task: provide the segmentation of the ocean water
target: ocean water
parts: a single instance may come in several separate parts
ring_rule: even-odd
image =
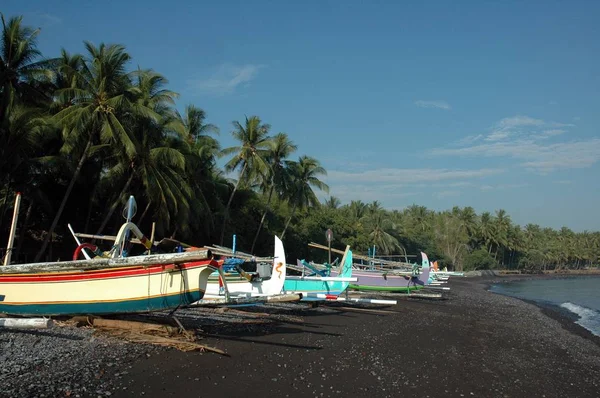
[[[547,304],[558,306],[573,313],[576,318],[576,323],[600,337],[600,277],[578,277],[573,278],[517,281],[510,283],[494,285],[489,289],[493,292]]]

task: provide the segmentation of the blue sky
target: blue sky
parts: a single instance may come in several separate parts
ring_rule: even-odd
[[[207,110],[209,121],[220,126],[223,145],[231,145],[231,121],[255,114],[272,125],[272,132],[286,131],[299,146],[299,153],[317,157],[329,171],[326,181],[344,204],[352,199],[378,200],[389,208],[402,208],[415,202],[436,210],[471,205],[478,211],[506,209],[517,223],[535,222],[545,226],[600,230],[600,72],[600,1],[432,1],[410,2],[378,1],[221,1],[217,2],[111,1],[3,1],[4,15],[24,15],[26,24],[42,28],[39,45],[46,56],[56,56],[62,46],[71,52],[83,52],[83,41],[125,44],[133,59],[132,67],[152,68],[168,77],[172,89],[180,93],[179,108],[190,102]]]

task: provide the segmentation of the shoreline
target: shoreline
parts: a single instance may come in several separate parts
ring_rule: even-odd
[[[548,317],[559,322],[564,328],[573,334],[591,341],[600,347],[600,335],[599,337],[583,326],[576,323],[581,317],[577,314],[556,304],[521,298],[499,292],[495,292],[491,290],[492,285],[503,284],[508,284],[528,280],[572,279],[587,278],[596,278],[600,280],[600,274],[579,274],[575,275],[553,274],[539,274],[535,275],[504,275],[481,282],[485,290],[492,294],[495,294],[519,300],[537,307]]]

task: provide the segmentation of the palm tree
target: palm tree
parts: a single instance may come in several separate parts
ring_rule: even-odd
[[[186,136],[191,138],[195,144],[204,140],[217,141],[209,134],[219,134],[219,130],[217,126],[209,123],[205,123],[206,118],[206,114],[204,110],[191,104],[186,106],[184,115],[180,115],[178,111],[176,114],[178,119],[184,129]]]
[[[383,208],[380,202],[376,200],[375,200],[369,204],[367,204],[367,212],[372,215],[380,212],[384,209]]]
[[[357,221],[364,217],[367,207],[367,205],[363,202],[359,200],[352,200],[349,205],[348,204],[347,210],[349,213],[351,218]]]
[[[301,156],[298,162],[286,162],[290,170],[292,184],[289,193],[289,197],[292,207],[290,214],[280,238],[283,239],[293,215],[298,207],[303,208],[313,206],[318,206],[320,203],[312,187],[328,193],[329,189],[328,185],[321,181],[318,177],[327,174],[325,170],[316,159],[308,156]]]
[[[332,209],[338,209],[341,204],[341,203],[340,199],[334,196],[330,196],[325,202],[325,206]]]
[[[73,82],[75,86],[57,90],[58,103],[70,105],[56,114],[54,119],[62,125],[64,139],[63,152],[74,160],[78,158],[74,172],[48,232],[34,261],[39,261],[44,252],[61,216],[76,181],[94,143],[112,144],[130,158],[134,158],[137,151],[137,145],[131,131],[124,128],[124,119],[131,117],[133,112],[141,116],[157,118],[156,114],[149,108],[132,104],[132,102],[140,90],[131,84],[130,75],[126,73],[125,68],[130,59],[123,46],[101,44],[97,47],[86,41],[85,46],[88,54],[83,63],[81,70],[77,71]]]
[[[7,111],[18,102],[32,104],[47,102],[49,98],[46,90],[52,74],[49,68],[52,62],[48,60],[35,61],[42,56],[37,47],[37,37],[40,29],[35,30],[22,26],[22,17],[14,17],[6,21],[1,12],[0,17],[2,21],[2,35],[0,45],[0,126],[5,119]]]
[[[511,226],[511,221],[505,210],[501,209],[496,211],[496,216],[494,220],[494,232],[496,244],[496,250],[494,256],[495,260],[498,253],[501,248],[507,248],[508,244],[508,236]]]
[[[491,253],[492,247],[496,239],[494,221],[491,213],[487,212],[483,212],[480,217],[479,230],[479,236],[483,243],[486,247],[488,249],[488,253]]]
[[[267,124],[262,124],[261,119],[257,116],[251,116],[250,118],[246,117],[244,126],[237,121],[233,122],[234,129],[231,134],[239,143],[239,145],[227,148],[221,152],[225,155],[234,155],[230,161],[225,165],[226,171],[231,172],[240,169],[239,174],[224,211],[223,223],[221,230],[220,244],[223,244],[227,222],[229,218],[229,210],[235,194],[240,184],[244,178],[252,179],[262,174],[265,175],[269,167],[266,158],[267,158],[271,140],[268,134],[271,126]]]
[[[33,149],[40,143],[39,139],[31,140],[35,134],[40,138],[39,133],[32,133],[31,128],[38,130],[39,124],[46,124],[44,120],[44,110],[41,106],[48,102],[51,90],[49,83],[51,61],[37,60],[42,55],[37,49],[37,38],[39,31],[22,25],[22,17],[15,17],[6,21],[4,15],[0,12],[0,18],[2,22],[2,30],[0,38],[0,158],[0,183],[5,189],[6,195],[11,191],[11,180],[14,180],[14,169],[27,160]],[[0,225],[4,214],[5,201],[0,206]],[[11,111],[16,112],[11,117]]]
[[[270,210],[271,201],[274,190],[276,189],[280,192],[283,192],[285,188],[286,177],[285,172],[286,172],[284,160],[297,150],[297,146],[293,143],[285,133],[279,133],[272,138],[270,143],[271,147],[267,155],[266,159],[270,167],[262,180],[265,182],[263,192],[268,189],[267,203],[262,215],[260,223],[251,247],[251,253],[253,253],[255,245],[265,220],[267,214]]]
[[[387,231],[393,230],[393,224],[387,216],[384,211],[374,211],[363,218],[366,226],[370,230],[369,237],[371,243],[375,245],[382,254],[391,254],[396,250],[401,248],[401,246],[396,238]]]
[[[462,227],[471,239],[475,234],[477,226],[477,215],[473,207],[468,206],[458,210],[458,219],[460,220]]]
[[[119,181],[118,176],[127,176],[126,182],[107,213],[96,233],[100,235],[119,204],[126,200],[128,190],[135,177],[141,174],[146,175],[160,175],[167,167],[174,167],[181,171],[184,169],[184,163],[183,154],[176,149],[164,145],[164,133],[170,129],[182,135],[184,139],[187,138],[187,132],[182,124],[178,124],[178,119],[173,117],[171,109],[178,94],[163,88],[168,82],[165,77],[151,70],[143,70],[139,69],[131,75],[134,81],[134,87],[138,89],[136,95],[132,98],[131,106],[134,111],[131,118],[124,118],[123,122],[135,138],[137,146],[136,155],[132,158],[122,153],[117,154],[118,161],[113,170],[105,176],[114,186],[114,181]],[[166,197],[173,197],[173,193],[165,195],[164,190],[160,196],[163,200],[154,203],[159,206],[167,206]],[[157,118],[147,118],[145,110],[151,110]],[[154,173],[149,173],[142,169],[154,166]],[[149,187],[149,183],[145,180],[143,187]],[[161,215],[168,211],[162,208]],[[158,148],[162,148],[163,155],[156,155],[162,151]],[[177,193],[181,193],[181,189],[176,189]]]
[[[405,211],[408,216],[408,218],[412,221],[413,227],[423,232],[429,230],[431,226],[431,220],[432,214],[425,206],[411,205]]]
[[[206,114],[204,110],[194,105],[187,105],[183,116],[176,111],[176,118],[184,133],[182,137],[186,137],[190,144],[190,149],[186,154],[186,176],[193,192],[190,204],[193,219],[197,221],[196,225],[204,227],[205,232],[214,229],[213,211],[221,206],[220,196],[217,191],[221,186],[226,187],[226,185],[220,183],[220,179],[217,175],[216,159],[221,151],[220,142],[210,134],[219,135],[219,129],[214,125],[206,122]]]

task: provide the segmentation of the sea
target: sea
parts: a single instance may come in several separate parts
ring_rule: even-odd
[[[559,306],[561,310],[570,312],[575,322],[595,335],[600,337],[600,277],[571,277],[556,279],[532,279],[494,285],[489,289],[493,292],[537,302],[542,305]]]

